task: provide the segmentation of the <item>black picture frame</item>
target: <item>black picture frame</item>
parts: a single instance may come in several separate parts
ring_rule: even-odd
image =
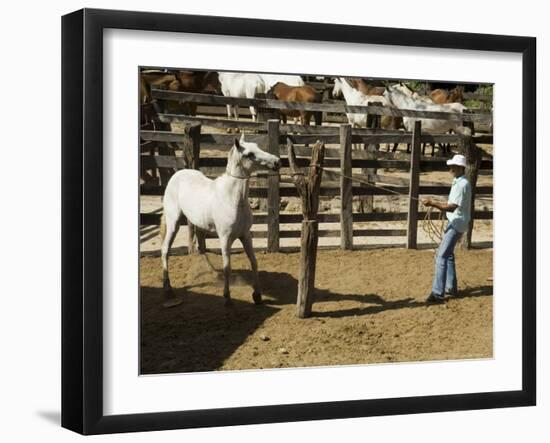
[[[62,17],[62,339],[62,426],[83,434],[94,434],[297,421],[536,405],[536,90],[536,38],[524,37],[400,29],[204,16],[84,9]],[[522,54],[523,73],[522,88],[522,159],[523,163],[522,186],[523,199],[522,214],[522,390],[510,391],[296,404],[290,404],[106,416],[103,411],[103,350],[102,337],[103,195],[102,100],[103,63],[102,32],[106,28],[309,40],[508,52]]]

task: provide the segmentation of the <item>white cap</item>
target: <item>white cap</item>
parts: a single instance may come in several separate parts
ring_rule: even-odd
[[[466,159],[463,155],[457,154],[455,155],[454,155],[452,159],[447,161],[447,165],[455,165],[459,166],[466,167]]]

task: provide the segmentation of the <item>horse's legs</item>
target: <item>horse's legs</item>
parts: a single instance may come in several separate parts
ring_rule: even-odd
[[[257,263],[255,256],[251,235],[252,234],[248,233],[241,237],[240,238],[241,242],[245,251],[250,262],[254,280],[253,285],[253,292],[252,296],[255,304],[261,304],[262,300],[261,296],[261,292],[259,282]]]
[[[163,221],[161,224],[161,255],[163,270],[163,288],[165,292],[171,292],[172,289],[169,277],[168,266],[168,255],[174,239],[179,227],[179,221],[178,217],[165,213],[163,216]],[[164,221],[164,227],[162,225]]]
[[[232,302],[230,294],[230,283],[231,265],[230,263],[231,245],[232,242],[229,236],[221,237],[220,238],[221,249],[223,262],[224,284],[224,291],[223,295],[226,300],[224,305],[228,306],[232,305]]]

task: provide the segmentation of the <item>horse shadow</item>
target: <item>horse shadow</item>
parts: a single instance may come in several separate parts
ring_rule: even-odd
[[[296,304],[298,280],[290,274],[283,272],[260,271],[264,303],[258,306],[254,304],[251,296],[249,301],[234,298],[232,307],[224,307],[223,297],[218,289],[211,292],[197,292],[199,288],[211,287],[212,283],[202,283],[174,289],[175,297],[183,300],[182,304],[170,308],[162,307],[167,298],[161,287],[141,287],[140,299],[140,374],[152,374],[211,371],[220,369],[226,360],[232,355],[263,325],[266,320],[281,310],[286,305]],[[343,294],[324,289],[316,289],[312,316],[338,318],[353,316],[371,315],[390,310],[418,308],[426,308],[426,303],[410,297],[389,301],[375,293],[357,294]],[[328,311],[316,311],[314,307],[323,303],[343,300],[352,301],[366,305]],[[487,296],[493,294],[493,286],[488,285],[464,289],[459,298]],[[232,279],[246,284],[252,282],[252,273],[247,270],[234,270]]]
[[[168,308],[163,305],[167,299],[162,288],[152,287],[142,287],[140,295],[140,374],[153,374],[212,371],[220,368],[223,364],[265,320],[279,310],[266,305],[255,306],[250,298],[250,303],[233,299],[233,307],[225,307],[223,297],[219,294],[196,292],[197,286],[174,289],[174,298],[183,300],[181,304]]]

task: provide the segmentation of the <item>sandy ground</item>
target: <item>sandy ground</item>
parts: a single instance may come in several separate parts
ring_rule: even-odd
[[[170,308],[163,307],[162,276],[159,257],[140,258],[141,282],[141,369],[143,374],[161,373],[314,366],[455,359],[491,358],[493,350],[492,312],[493,308],[492,265],[492,249],[457,251],[457,263],[461,296],[442,305],[426,305],[423,301],[429,292],[433,270],[433,250],[393,249],[355,251],[319,250],[317,266],[316,295],[312,319],[298,319],[295,314],[299,253],[257,253],[265,303],[257,307],[252,302],[248,264],[243,253],[233,255],[232,308],[225,307],[222,295],[222,283],[216,274],[209,271],[201,256],[175,256],[170,259],[171,279],[177,296],[183,300],[183,304]],[[208,253],[217,270],[221,267],[221,257]]]

